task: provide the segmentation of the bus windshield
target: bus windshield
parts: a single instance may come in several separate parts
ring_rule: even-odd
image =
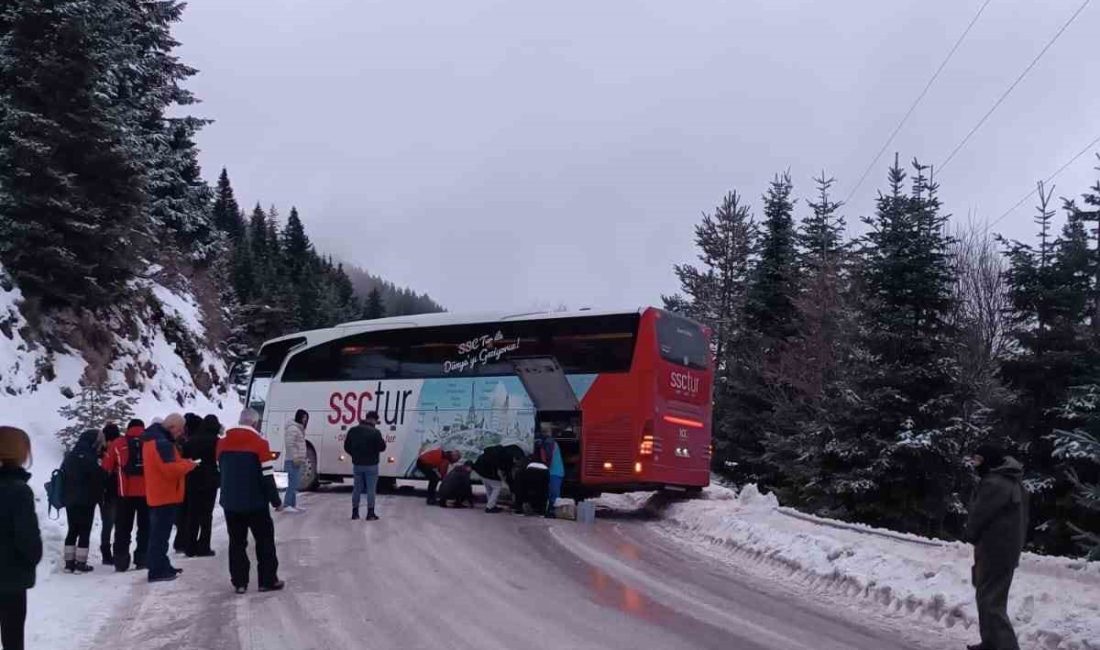
[[[704,332],[699,325],[685,318],[664,312],[656,321],[658,343],[661,357],[668,362],[690,368],[705,369],[709,367],[709,345]]]

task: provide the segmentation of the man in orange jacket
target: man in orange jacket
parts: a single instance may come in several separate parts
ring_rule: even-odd
[[[185,476],[197,467],[197,463],[180,457],[174,442],[185,430],[185,421],[182,415],[173,412],[161,424],[153,423],[142,436],[143,444],[142,451],[147,502],[149,506],[150,527],[147,563],[149,583],[175,580],[182,571],[173,567],[168,557],[169,538],[177,515],[177,509],[184,499]]]

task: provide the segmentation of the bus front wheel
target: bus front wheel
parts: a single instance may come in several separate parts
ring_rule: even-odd
[[[299,486],[299,490],[304,491],[315,491],[319,485],[319,477],[317,459],[317,455],[313,445],[307,442],[307,458],[300,475]]]
[[[377,485],[377,491],[381,493],[391,494],[397,491],[397,477],[379,477]]]

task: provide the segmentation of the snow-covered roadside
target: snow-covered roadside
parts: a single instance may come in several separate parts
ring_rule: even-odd
[[[112,569],[100,566],[99,541],[100,523],[98,513],[92,536],[91,560],[97,570],[89,576],[73,576],[60,573],[61,551],[66,528],[64,511],[57,520],[48,518],[43,484],[60,464],[63,452],[55,433],[68,424],[58,413],[58,408],[70,402],[61,391],[77,392],[87,363],[75,352],[49,354],[41,347],[24,341],[19,331],[27,324],[18,307],[23,298],[17,286],[8,288],[0,281],[0,424],[16,426],[27,431],[32,439],[33,459],[30,485],[34,492],[44,545],[44,558],[37,571],[37,583],[28,598],[27,646],[49,650],[86,647],[98,632],[109,611],[127,596],[132,585],[145,578],[143,573],[116,574]],[[242,404],[234,394],[222,394],[210,399],[195,389],[185,364],[160,331],[149,327],[147,348],[128,341],[119,341],[122,358],[157,369],[155,375],[146,381],[134,407],[135,415],[149,421],[176,411],[218,415],[223,422],[235,422]],[[164,308],[201,336],[201,319],[198,306],[190,296],[153,284],[152,288]],[[204,367],[215,366],[224,377],[224,365],[203,349]],[[111,381],[122,384],[125,380],[119,361],[109,371]],[[39,366],[49,363],[53,374],[40,375]],[[5,276],[0,267],[0,280]],[[182,408],[177,399],[185,401]]]
[[[762,495],[753,485],[736,492],[716,485],[705,490],[702,499],[673,502],[651,494],[606,495],[597,502],[598,506],[623,511],[648,510],[659,516],[655,525],[709,555],[743,567],[767,573],[768,577],[797,582],[802,591],[821,600],[845,603],[856,608],[873,607],[913,624],[954,628],[960,639],[977,640],[976,613],[970,577],[972,550],[968,544],[942,542],[868,527],[812,518],[781,507],[773,495]],[[1010,614],[1024,647],[1066,650],[1100,650],[1100,563],[1089,564],[1075,559],[1025,554],[1015,579],[1010,600]]]

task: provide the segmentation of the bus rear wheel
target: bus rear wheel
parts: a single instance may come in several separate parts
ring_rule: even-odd
[[[317,455],[313,445],[307,442],[307,458],[300,475],[299,486],[299,491],[315,491],[319,485],[319,475],[317,469]]]

